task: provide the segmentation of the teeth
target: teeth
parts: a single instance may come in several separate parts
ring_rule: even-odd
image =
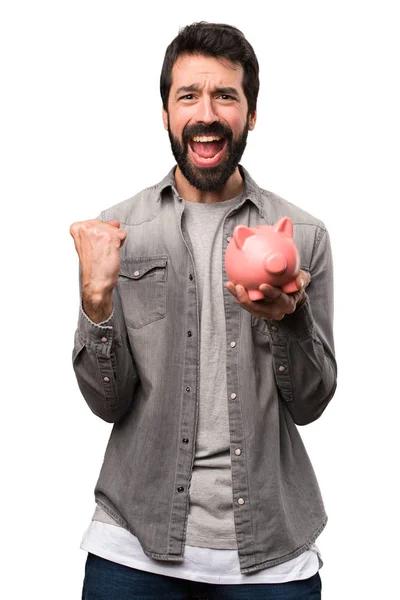
[[[191,139],[195,142],[207,142],[218,141],[223,138],[219,137],[221,136],[195,136]]]

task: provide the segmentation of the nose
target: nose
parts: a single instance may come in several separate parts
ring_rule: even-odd
[[[286,270],[287,266],[287,262],[286,258],[283,253],[277,252],[274,252],[267,254],[264,260],[264,266],[267,272],[274,274],[281,274]]]
[[[220,120],[215,109],[214,103],[212,97],[204,95],[198,103],[197,107],[197,111],[195,119],[199,123],[210,124]]]

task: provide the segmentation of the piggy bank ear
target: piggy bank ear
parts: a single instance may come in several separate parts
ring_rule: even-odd
[[[233,237],[235,242],[238,249],[242,249],[243,246],[247,238],[251,237],[256,234],[254,234],[251,230],[251,229],[246,226],[242,225],[240,225],[234,228]]]
[[[293,225],[291,219],[288,217],[283,217],[277,221],[273,228],[275,232],[278,232],[283,233],[288,237],[293,238]]]

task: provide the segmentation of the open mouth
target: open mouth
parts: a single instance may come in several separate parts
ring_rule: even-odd
[[[227,144],[226,138],[215,135],[202,135],[198,136],[194,136],[189,142],[190,153],[193,160],[198,166],[214,166],[218,164],[225,152]]]

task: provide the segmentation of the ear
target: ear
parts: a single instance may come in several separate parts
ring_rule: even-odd
[[[277,221],[273,228],[275,232],[278,232],[283,233],[288,237],[293,238],[293,225],[291,219],[288,217],[283,217]]]
[[[238,249],[242,249],[243,246],[245,242],[248,238],[253,236],[255,235],[248,227],[243,225],[238,225],[240,226],[236,226],[233,233],[233,237],[235,242]]]
[[[248,117],[248,126],[250,131],[254,129],[255,127],[257,115],[256,111],[254,111],[250,113]]]
[[[168,115],[167,111],[166,111],[163,106],[162,111],[162,117],[165,130],[168,131]]]

